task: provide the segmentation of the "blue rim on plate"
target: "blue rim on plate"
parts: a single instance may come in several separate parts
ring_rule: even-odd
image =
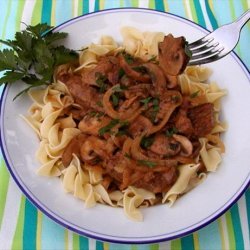
[[[5,149],[5,142],[3,133],[4,107],[5,103],[5,99],[8,93],[8,88],[6,84],[2,93],[0,104],[0,125],[1,123],[0,132],[0,145],[3,155],[5,161],[8,169],[11,175],[16,183],[28,199],[40,210],[46,215],[54,221],[63,226],[81,235],[97,239],[98,240],[111,242],[115,243],[138,244],[155,243],[170,240],[188,235],[201,228],[209,224],[215,220],[229,209],[244,193],[250,184],[250,180],[249,175],[246,180],[230,200],[220,208],[211,215],[210,215],[201,222],[195,223],[199,225],[195,226],[195,225],[189,226],[193,229],[187,228],[185,232],[178,232],[173,236],[169,236],[166,234],[155,236],[153,238],[145,237],[134,237],[133,239],[124,237],[122,238],[120,237],[116,239],[115,236],[111,235],[102,234],[91,231],[87,229],[80,230],[75,226],[61,218],[52,211],[46,208],[44,204],[39,203],[33,195],[32,197],[32,191],[26,189],[22,183],[18,179],[12,168],[12,164],[10,158],[9,160],[7,149]],[[114,9],[102,10],[97,12],[91,13],[76,17],[57,26],[53,30],[59,31],[61,29],[81,20],[98,15],[117,12],[144,12],[153,13],[159,15],[164,15],[174,19],[187,23],[192,26],[207,33],[210,31],[193,22],[189,20],[179,16],[172,14],[155,10],[140,8],[118,8]],[[250,83],[250,73],[246,66],[236,54],[233,51],[231,54],[239,65],[246,75]]]

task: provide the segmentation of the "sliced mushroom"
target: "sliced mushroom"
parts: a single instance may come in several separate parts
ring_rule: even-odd
[[[173,35],[169,34],[170,35],[165,36],[163,42],[159,43],[159,64],[160,66],[163,70],[166,75],[173,75],[175,76],[181,74],[184,70],[190,58],[189,57],[186,53],[185,50],[185,44],[186,46],[185,38],[183,37],[174,38]]]
[[[173,156],[179,153],[180,149],[181,149],[180,144],[177,140],[167,137],[163,134],[157,134],[155,137],[153,142],[149,149],[153,152],[159,155],[162,155]]]
[[[186,157],[191,155],[193,150],[193,148],[192,144],[187,137],[180,135],[175,134],[174,133],[173,138],[181,144],[181,148],[182,148],[181,154],[182,156],[186,156]]]
[[[81,159],[85,162],[87,162],[91,164],[94,164],[96,159],[104,159],[109,157],[112,153],[114,149],[115,148],[113,143],[112,140],[105,141],[98,138],[94,136],[90,136],[81,144],[80,153]]]

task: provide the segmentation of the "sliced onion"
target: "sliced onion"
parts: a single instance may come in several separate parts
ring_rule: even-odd
[[[110,102],[110,98],[113,93],[113,89],[120,85],[116,85],[113,87],[106,91],[103,97],[103,106],[106,113],[107,114],[114,119],[118,119],[130,121],[134,120],[144,109],[143,107],[137,108],[139,107],[131,108],[124,112],[119,112],[115,110]]]

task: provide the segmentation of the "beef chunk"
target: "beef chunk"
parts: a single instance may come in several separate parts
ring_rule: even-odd
[[[194,135],[201,137],[206,135],[210,133],[212,130],[214,126],[214,117],[213,104],[211,103],[207,103],[200,105],[193,108],[189,109],[188,113],[188,117],[189,117],[192,123],[194,130]]]

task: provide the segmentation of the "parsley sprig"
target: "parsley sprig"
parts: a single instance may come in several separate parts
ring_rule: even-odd
[[[14,99],[31,88],[42,85],[47,85],[52,82],[54,70],[56,66],[74,61],[78,58],[78,54],[74,51],[64,47],[55,43],[67,37],[67,33],[61,32],[51,32],[52,26],[45,24],[38,24],[34,26],[28,25],[25,30],[15,33],[15,39],[5,41],[0,39],[0,43],[7,45],[10,49],[4,48],[0,53],[0,72],[4,71],[3,75],[0,79],[0,85],[5,83],[10,84],[21,80],[29,85],[29,86],[19,93]]]

